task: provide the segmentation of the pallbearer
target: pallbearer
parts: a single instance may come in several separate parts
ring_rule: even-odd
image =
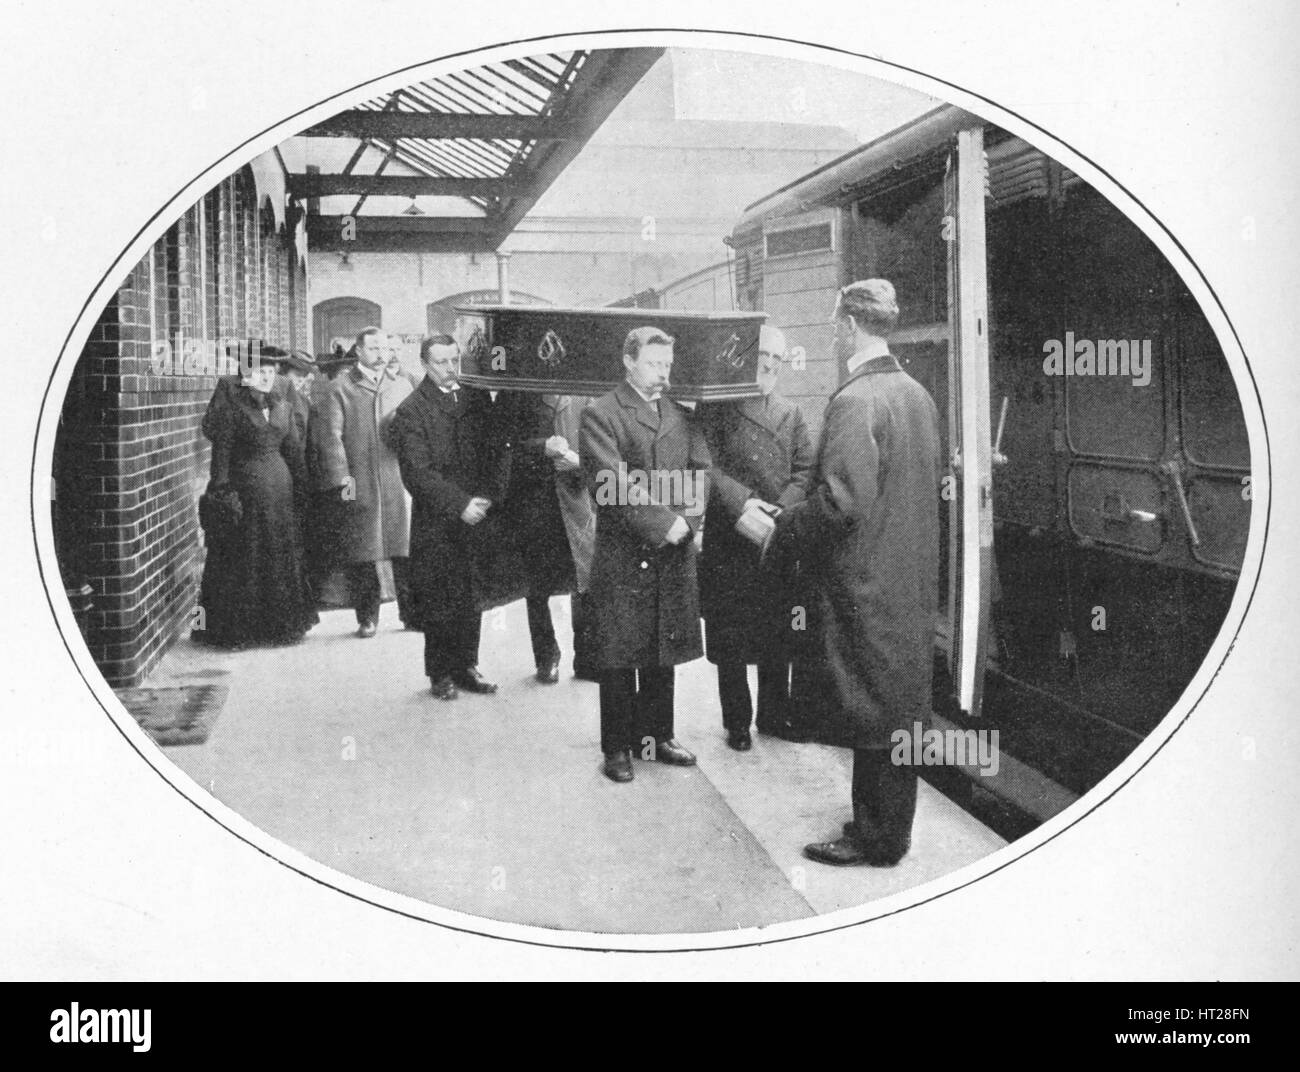
[[[588,399],[563,395],[500,391],[493,410],[510,459],[510,477],[502,514],[504,528],[521,552],[527,586],[526,607],[537,681],[548,684],[558,682],[561,651],[550,612],[549,599],[552,595],[573,591],[574,672],[579,677],[590,677],[590,629],[583,613],[594,526],[591,502],[577,452],[580,414]]]
[[[918,788],[912,767],[891,764],[891,732],[929,721],[934,632],[938,601],[939,432],[936,406],[925,389],[903,371],[885,341],[899,315],[893,285],[875,278],[850,284],[839,293],[834,314],[837,354],[845,360],[846,380],[829,401],[807,500],[783,511],[777,521],[772,548],[783,557],[793,554],[813,564],[822,656],[834,690],[832,706],[837,707],[854,746],[853,816],[839,839],[807,846],[804,855],[828,864],[892,866],[908,852]]]
[[[754,716],[746,665],[758,664],[757,726],[760,732],[790,739],[804,739],[789,707],[789,674],[794,627],[804,624],[793,620],[787,580],[767,572],[760,574],[760,550],[779,510],[803,501],[812,470],[812,446],[801,411],[774,392],[787,346],[782,331],[764,326],[760,330],[757,377],[763,397],[734,402],[701,405],[698,411],[712,456],[710,500],[705,522],[701,575],[701,596],[707,656],[716,665],[723,720],[729,746],[741,752],[751,748],[750,723]]]
[[[668,388],[673,360],[673,339],[654,327],[639,327],[628,333],[622,350],[626,381],[583,411],[579,452],[596,504],[596,540],[590,587],[594,621],[594,661],[600,673],[601,744],[606,776],[619,783],[633,780],[632,752],[644,759],[678,765],[694,765],[695,757],[674,739],[674,667],[702,655],[699,619],[695,539],[707,501],[709,455],[705,439],[692,414],[662,394]]]
[[[481,524],[505,490],[506,464],[494,441],[490,395],[485,391],[464,387],[458,381],[460,353],[456,341],[447,335],[425,338],[419,354],[427,376],[397,411],[388,429],[388,443],[399,459],[401,477],[413,500],[410,560],[412,612],[425,637],[424,662],[433,695],[441,700],[455,700],[461,691],[495,693],[498,687],[481,676],[477,667],[481,628],[481,586],[476,565],[481,553]]]

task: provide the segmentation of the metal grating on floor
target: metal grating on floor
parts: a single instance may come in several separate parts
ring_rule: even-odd
[[[201,744],[206,741],[225,702],[229,691],[227,685],[201,684],[172,687],[147,687],[116,690],[116,694],[123,704],[149,736],[160,746]]]

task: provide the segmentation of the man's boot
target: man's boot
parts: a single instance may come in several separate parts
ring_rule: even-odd
[[[873,830],[868,806],[854,802],[854,820],[844,823],[842,838],[835,841],[806,845],[803,854],[810,859],[834,866],[866,865],[880,867],[893,867],[906,855],[907,846],[900,852],[888,849]]]

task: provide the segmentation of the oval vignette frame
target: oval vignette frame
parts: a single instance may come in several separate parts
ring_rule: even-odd
[[[1236,639],[1258,583],[1271,511],[1271,457],[1261,399],[1240,340],[1213,288],[1181,244],[1147,208],[1103,168],[1029,120],[980,95],[913,68],[826,45],[744,32],[685,30],[614,30],[548,35],[459,52],[375,78],[301,110],[245,140],[184,185],[133,236],[88,297],[64,341],[42,397],[32,464],[31,507],[38,568],[63,644],[94,698],[135,752],[184,799],[248,845],[305,878],[380,909],[456,931],[535,946],[596,951],[675,952],[738,948],[791,940],[871,922],[945,896],[998,871],[1050,842],[1108,800],[1155,757],[1189,717],[1217,676]],[[387,890],[342,873],[283,844],[204,791],[166,757],[123,708],[92,660],[61,587],[54,551],[52,518],[39,489],[49,487],[57,416],[76,363],[102,307],[130,268],[177,218],[212,185],[274,145],[346,107],[426,77],[549,49],[631,47],[672,47],[774,56],[852,71],[914,89],[991,120],[1069,167],[1113,204],[1151,240],[1184,282],[1212,327],[1237,386],[1251,449],[1252,509],[1246,551],[1224,623],[1185,691],[1153,731],[1105,778],[1061,813],[995,852],[938,879],[847,909],[747,930],[652,935],[560,931],[472,916]]]

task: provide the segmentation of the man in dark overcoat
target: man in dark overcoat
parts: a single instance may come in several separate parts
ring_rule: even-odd
[[[419,631],[411,606],[412,600],[410,588],[409,569],[403,564],[397,564],[393,571],[395,594],[400,619],[406,629],[412,631]],[[390,379],[405,381],[414,391],[422,378],[406,371],[402,364],[401,357],[402,337],[395,333],[388,333],[387,338],[387,360],[385,372]]]
[[[558,407],[578,404],[570,397],[503,391],[496,398],[497,422],[510,458],[510,478],[502,510],[503,528],[520,552],[527,586],[526,607],[537,681],[548,684],[557,683],[560,651],[549,607],[549,596],[573,591],[576,583],[574,565],[557,485],[560,480],[583,480],[575,452],[556,449]],[[579,622],[575,619],[575,642]]]
[[[760,569],[761,534],[770,529],[775,512],[802,501],[812,472],[813,449],[801,411],[774,391],[787,344],[780,330],[764,326],[760,331],[757,377],[763,397],[701,406],[698,410],[712,458],[709,505],[705,519],[700,575],[707,658],[716,665],[723,722],[729,746],[741,752],[751,748],[750,723],[754,716],[746,665],[758,666],[757,727],[761,733],[801,740],[788,703],[793,631],[805,623],[792,619],[791,601],[781,578]]]
[[[673,738],[675,666],[701,656],[695,538],[707,503],[709,455],[704,437],[692,413],[662,395],[669,385],[674,340],[655,328],[643,327],[630,331],[623,346],[625,382],[583,410],[579,451],[596,507],[596,533],[590,587],[594,624],[593,660],[600,673],[601,745],[606,776],[619,783],[632,780],[632,750],[643,758],[676,765],[692,765],[696,758]]]
[[[497,447],[489,393],[459,385],[459,347],[451,336],[439,335],[423,340],[420,353],[426,375],[414,393],[399,407],[388,428],[388,442],[399,461],[401,477],[413,501],[409,570],[412,611],[425,636],[424,660],[433,695],[444,700],[455,699],[460,691],[495,693],[497,686],[483,678],[477,667],[481,628],[481,584],[477,564],[482,548],[482,523],[494,503],[501,501],[509,462]]]
[[[805,846],[805,856],[827,864],[893,866],[909,851],[918,784],[912,768],[891,763],[891,734],[929,723],[934,633],[938,602],[940,444],[936,406],[926,390],[903,371],[885,341],[899,317],[894,287],[886,280],[865,280],[842,289],[834,313],[838,351],[846,357],[847,379],[832,397],[826,410],[809,497],[779,515],[772,544],[778,555],[783,544],[811,564],[825,671],[834,688],[834,701],[854,748],[852,795],[854,817],[837,840]]]
[[[386,430],[396,409],[414,390],[407,380],[389,378],[385,372],[387,362],[386,335],[378,328],[365,328],[357,337],[358,364],[332,381],[316,409],[315,428],[319,486],[337,500],[339,508],[339,554],[346,565],[349,594],[358,622],[357,636],[367,638],[375,636],[381,601],[395,597],[394,575],[407,567],[410,515],[396,459],[386,442]]]

